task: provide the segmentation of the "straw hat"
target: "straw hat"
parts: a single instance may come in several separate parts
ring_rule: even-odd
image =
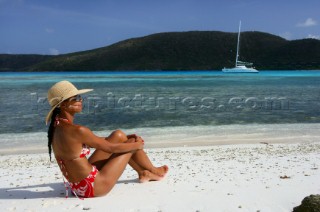
[[[49,103],[51,107],[51,109],[46,117],[46,124],[48,124],[48,123],[51,118],[53,110],[58,106],[65,100],[73,96],[89,92],[93,90],[94,89],[84,89],[78,90],[73,84],[68,81],[61,81],[52,86],[48,92],[48,94],[47,98]]]

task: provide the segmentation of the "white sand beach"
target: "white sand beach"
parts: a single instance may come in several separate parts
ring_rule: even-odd
[[[146,145],[146,149],[152,161],[157,165],[167,164],[170,169],[165,179],[161,181],[139,184],[136,173],[128,166],[120,180],[109,194],[103,197],[80,200],[72,195],[66,200],[62,176],[56,162],[50,162],[47,153],[6,155],[0,156],[1,183],[0,188],[0,203],[1,211],[112,211],[254,211],[291,211],[293,207],[299,205],[305,196],[320,193],[320,136],[318,130],[319,124],[296,127],[296,125],[289,129],[282,129],[278,126],[272,125],[262,130],[257,135],[252,135],[249,131],[235,132],[229,136],[221,134],[215,137],[209,133],[202,136],[196,135],[188,135],[188,139],[182,139],[179,146],[158,147]],[[210,139],[197,146],[190,141]],[[170,139],[180,139],[173,135]]]

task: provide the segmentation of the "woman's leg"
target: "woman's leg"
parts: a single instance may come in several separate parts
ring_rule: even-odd
[[[133,153],[125,153],[123,154],[113,154],[100,170],[95,179],[94,184],[94,195],[97,196],[101,196],[107,194],[114,186],[120,177],[127,165]]]
[[[101,150],[95,150],[95,151],[89,158],[89,162],[94,165],[100,170],[108,160],[113,154],[112,153],[108,153]],[[115,130],[105,139],[112,143],[120,143],[124,142],[128,140],[127,138],[123,138],[123,134],[121,130]]]
[[[96,150],[88,160],[94,165],[101,166],[98,168],[99,172],[96,177],[94,185],[94,192],[95,196],[99,196],[107,194],[114,186],[120,177],[126,167],[128,163],[138,172],[139,176],[140,182],[145,182],[153,180],[161,180],[162,177],[148,170],[144,170],[140,165],[141,164],[136,163],[132,156],[135,155],[137,161],[140,163],[143,158],[147,161],[142,161],[143,166],[151,166],[156,169],[152,164],[149,159],[144,152],[136,155],[141,150],[134,152],[125,153],[119,154],[114,154],[106,153],[100,150]],[[129,139],[123,139],[124,132],[120,131],[114,131],[108,138],[109,141],[113,142],[117,141],[121,143]]]
[[[169,168],[165,165],[160,167],[157,167],[153,166],[153,165],[146,153],[142,150],[139,150],[135,152],[131,158],[130,163],[130,165],[134,165],[135,164],[139,166],[140,166],[140,170],[147,170],[162,177],[167,173],[168,169]],[[135,167],[133,166],[132,166],[133,168]]]
[[[137,150],[132,156],[130,162],[129,160],[129,165],[138,172],[140,180],[141,181],[145,182],[147,177],[145,176],[150,176],[151,174],[152,173],[157,175],[161,177],[162,177],[166,174],[168,170],[168,166],[154,167],[152,163],[147,155],[144,150]],[[124,142],[128,140],[127,136],[124,132],[120,130],[116,130],[115,132],[114,130],[115,137],[118,139],[111,139],[111,142],[114,142],[114,140],[118,140],[118,142]],[[143,181],[141,178],[142,176],[144,179]],[[151,173],[148,173],[148,171],[151,172]]]
[[[152,173],[157,175],[161,177],[162,177],[166,174],[168,170],[167,166],[158,167],[154,167],[150,160],[146,154],[143,150],[137,150],[132,156],[129,162],[129,165],[138,172],[140,180],[140,181],[144,182],[149,178],[156,178],[150,173]],[[100,170],[108,160],[108,158],[112,155],[109,153],[107,153],[97,149],[89,159],[89,162],[96,166]],[[115,130],[109,137],[105,138],[112,143],[124,142],[128,140],[128,139],[125,133],[124,133],[120,130]]]

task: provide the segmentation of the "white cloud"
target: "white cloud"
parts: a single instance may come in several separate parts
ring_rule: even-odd
[[[52,55],[59,55],[60,53],[58,52],[60,51],[54,48],[50,48],[49,50],[49,54]]]
[[[317,25],[317,21],[315,21],[315,20],[311,18],[307,18],[304,22],[300,22],[295,26],[300,27],[309,27]]]
[[[320,35],[314,35],[310,34],[306,37],[309,38],[316,39],[320,40]]]
[[[286,39],[287,40],[291,40],[292,38],[292,34],[289,32],[285,32],[280,34],[279,35],[279,36]]]

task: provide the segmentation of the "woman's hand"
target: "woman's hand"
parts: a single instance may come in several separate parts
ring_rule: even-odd
[[[140,149],[138,150],[143,149],[144,145],[144,143],[142,139],[137,139],[135,143],[137,144],[137,149]]]
[[[129,134],[131,135],[127,135],[128,140],[129,139],[132,138],[137,139],[138,136],[135,134]]]
[[[138,139],[142,140],[143,143],[145,141],[142,139],[143,138],[135,134],[130,134],[132,135],[127,135],[128,141],[131,139],[135,139],[137,142]]]
[[[130,138],[126,141],[124,142],[127,143],[132,143],[136,142],[136,139],[134,138]]]
[[[123,143],[116,143],[106,142],[106,138],[99,137],[94,134],[90,129],[82,126],[80,126],[81,127],[78,127],[76,133],[73,133],[76,135],[75,140],[80,140],[87,145],[94,148],[99,149],[108,153],[121,153],[128,152],[136,150],[143,149],[144,144],[143,140],[140,136],[134,135],[127,136],[128,140]]]
[[[134,134],[135,135],[130,135],[126,137],[130,138],[124,143],[136,143],[137,147],[137,149],[143,149],[144,145],[144,141],[141,137]]]

